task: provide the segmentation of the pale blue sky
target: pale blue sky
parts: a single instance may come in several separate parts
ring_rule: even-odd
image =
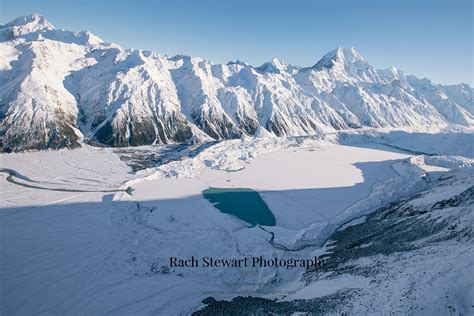
[[[167,1],[137,0],[133,1],[115,0],[78,0],[74,1],[54,0],[0,0],[0,23],[4,24],[16,17],[36,12],[44,15],[58,27],[76,31],[88,30],[108,41],[115,42],[125,47],[157,51],[163,54],[173,55],[181,53],[206,58],[216,63],[239,59],[254,65],[259,65],[274,57],[295,65],[306,66],[313,65],[327,52],[339,46],[356,48],[368,62],[379,68],[386,68],[394,65],[407,73],[429,78],[438,83],[453,83],[466,82],[473,85],[473,0],[324,0],[318,1],[292,0],[220,0],[183,0]]]

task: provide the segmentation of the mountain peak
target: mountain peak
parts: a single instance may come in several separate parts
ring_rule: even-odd
[[[287,69],[288,65],[277,58],[275,57],[269,61],[256,68],[256,69],[260,71],[265,72],[279,73]]]
[[[17,18],[10,22],[5,25],[7,27],[19,27],[29,25],[34,25],[42,29],[53,29],[55,28],[53,24],[48,21],[45,17],[40,14],[36,13],[35,13]]]
[[[249,64],[240,60],[235,60],[237,61],[230,61],[225,65],[229,66],[234,65],[238,65],[246,67],[250,66]]]
[[[24,16],[17,18],[10,22],[2,26],[2,28],[10,29],[10,31],[13,36],[21,36],[39,31],[48,30],[54,30],[55,28],[53,24],[49,22],[46,18],[39,14],[35,13],[30,15]]]
[[[355,48],[351,47],[350,49],[341,47],[339,47],[325,54],[321,60],[316,63],[313,67],[318,70],[325,68],[331,68],[337,65],[347,65],[358,62],[364,62],[364,60],[360,54]]]
[[[273,57],[269,63],[275,67],[276,68],[282,70],[286,68],[287,67],[286,63],[282,62],[282,61],[275,57],[274,58]]]

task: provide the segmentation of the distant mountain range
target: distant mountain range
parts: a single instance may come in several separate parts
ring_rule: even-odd
[[[448,86],[435,84],[429,80],[407,75],[395,68],[379,70],[368,64],[355,49],[338,48],[328,53],[313,66],[305,68],[289,65],[275,58],[257,68],[240,61],[225,64],[214,64],[204,59],[180,55],[171,57],[148,51],[124,49],[115,44],[105,42],[89,32],[73,32],[56,28],[43,16],[34,14],[19,18],[0,27],[0,133],[5,151],[73,147],[79,146],[85,142],[114,146],[132,146],[181,142],[193,139],[225,139],[272,134],[276,136],[319,135],[337,130],[368,127],[377,128],[398,128],[416,130],[433,130],[451,126],[470,129],[474,127],[473,89],[466,84]]]

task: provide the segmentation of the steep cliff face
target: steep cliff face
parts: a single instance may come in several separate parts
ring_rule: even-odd
[[[0,34],[2,57],[0,71],[0,100],[1,133],[5,140],[5,149],[40,149],[78,146],[82,135],[77,126],[78,108],[74,98],[63,85],[63,79],[73,67],[72,63],[78,58],[84,54],[84,47],[46,38],[54,32],[54,28],[47,20],[39,16],[31,16],[18,19],[2,27]]]
[[[244,134],[253,135],[263,129],[277,136],[316,135],[340,129],[368,127],[426,130],[454,125],[472,128],[474,123],[473,89],[466,84],[451,86],[436,85],[429,80],[408,76],[394,68],[378,70],[369,65],[356,50],[339,48],[328,53],[312,67],[305,68],[288,65],[276,58],[256,68],[242,62],[231,62],[225,65],[215,64],[203,59],[186,56],[167,57],[156,53],[137,50],[126,50],[115,44],[106,43],[89,32],[72,32],[56,28],[42,16],[35,14],[17,19],[0,27],[0,86],[0,132],[5,150],[43,149],[80,146],[81,143],[90,141],[112,146],[130,146],[182,142],[202,132],[215,139],[237,138]]]

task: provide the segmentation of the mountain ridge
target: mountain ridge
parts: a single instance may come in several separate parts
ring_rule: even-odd
[[[3,53],[0,59],[0,133],[5,151],[18,151],[31,149],[72,148],[87,142],[119,147],[182,142],[195,138],[225,139],[272,134],[278,136],[320,135],[337,130],[363,127],[425,130],[445,128],[453,125],[469,129],[474,127],[473,89],[467,84],[444,86],[403,73],[394,67],[382,70],[376,69],[366,62],[354,48],[346,49],[340,47],[326,54],[311,67],[300,67],[287,64],[275,58],[256,68],[240,61],[217,65],[205,59],[183,55],[167,56],[148,51],[125,49],[116,44],[103,42],[100,38],[87,31],[73,32],[56,28],[42,15],[32,14],[0,26],[0,47]]]

